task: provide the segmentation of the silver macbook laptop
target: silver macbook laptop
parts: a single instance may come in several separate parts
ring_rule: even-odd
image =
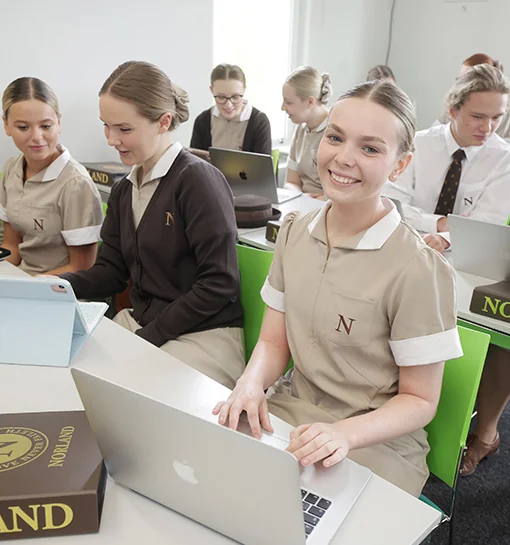
[[[451,241],[452,263],[457,270],[498,281],[510,280],[510,227],[505,225],[499,225],[480,221],[456,215],[449,215],[448,219]]]
[[[269,155],[239,151],[216,148],[209,148],[211,163],[219,169],[225,176],[235,196],[250,194],[265,197],[275,204],[279,204],[300,196],[301,192],[281,188],[277,188],[272,157]]]
[[[81,348],[102,318],[109,306],[104,303],[86,303],[78,302],[69,282],[51,277],[46,278],[5,276],[0,278],[0,313],[2,324],[0,328],[0,363],[7,363],[52,366],[67,366]]]
[[[331,468],[319,465],[301,470],[297,460],[284,450],[289,443],[284,439],[266,433],[260,441],[250,436],[221,426],[214,421],[203,419],[74,367],[72,373],[90,423],[104,457],[109,474],[117,482],[245,545],[316,545],[330,543],[338,529],[371,477],[371,471],[347,460]]]

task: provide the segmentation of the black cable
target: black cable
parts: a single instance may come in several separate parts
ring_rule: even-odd
[[[389,35],[388,42],[388,46],[385,60],[385,64],[388,65],[391,49],[392,44],[393,26],[394,14],[396,2],[396,0],[393,0],[391,8],[390,16]]]

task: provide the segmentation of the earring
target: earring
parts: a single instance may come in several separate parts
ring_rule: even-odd
[[[389,178],[390,180],[394,182],[395,180],[396,182],[397,177],[398,176],[394,173],[392,173]]]

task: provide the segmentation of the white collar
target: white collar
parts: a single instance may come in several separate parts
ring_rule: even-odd
[[[69,161],[70,159],[70,154],[68,150],[64,147],[58,143],[57,149],[62,152],[50,165],[30,178],[30,179],[26,181],[35,182],[47,182],[55,180],[61,173]]]
[[[453,136],[451,129],[451,121],[445,127],[444,133],[447,151],[450,158],[459,148],[464,150],[468,162],[473,160],[478,153],[483,147],[483,145],[479,146],[470,146],[462,148],[458,144]]]
[[[140,185],[163,177],[167,174],[183,147],[179,142],[174,142],[165,152],[150,171],[146,173]],[[142,165],[134,165],[127,177],[133,184],[138,185],[138,170]]]
[[[307,132],[313,133],[313,132],[317,133],[321,132],[325,130],[328,124],[328,120],[329,114],[318,126],[311,130],[310,130],[306,124],[305,122],[305,128]]]
[[[247,121],[250,119],[253,109],[253,107],[247,101],[243,101],[244,103],[244,108],[239,116],[229,121],[236,121],[240,122]],[[216,105],[212,108],[212,116],[224,118]]]
[[[385,216],[369,228],[365,230],[357,242],[355,246],[350,246],[347,240],[345,245],[342,244],[338,247],[344,247],[356,250],[378,250],[383,246],[401,223],[401,217],[394,204],[390,199],[383,198],[383,204],[390,211]],[[329,200],[325,204],[309,225],[308,230],[311,235],[327,244],[325,220],[327,212],[333,203]]]

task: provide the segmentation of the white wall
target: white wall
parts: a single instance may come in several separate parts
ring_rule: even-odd
[[[118,154],[107,146],[98,112],[98,92],[102,84],[116,66],[127,60],[143,60],[157,64],[190,95],[190,120],[178,129],[175,137],[185,145],[189,144],[193,121],[197,114],[210,105],[208,81],[212,63],[212,2],[208,0],[194,0],[190,2],[179,0],[145,0],[138,2],[126,0],[88,0],[81,2],[74,0],[5,0],[2,4],[2,35],[0,51],[0,93],[13,80],[22,76],[36,76],[47,82],[58,96],[62,113],[62,126],[61,141],[78,161],[118,160]],[[0,143],[0,168],[7,158],[19,152],[1,130]]]
[[[423,128],[430,126],[441,110],[445,95],[452,84],[463,60],[475,53],[484,53],[502,61],[508,74],[510,70],[510,51],[508,45],[508,22],[510,18],[510,2],[506,0],[498,0],[459,2],[446,2],[442,0],[397,0],[395,15],[393,41],[389,64],[395,71],[398,82],[417,103],[419,126]]]
[[[303,37],[304,43],[301,44],[301,57],[298,62],[311,65],[321,71],[326,71],[331,74],[335,97],[339,96],[346,89],[365,80],[368,69],[375,65],[384,63],[388,42],[388,32],[392,0],[302,0],[301,24],[304,28]]]

